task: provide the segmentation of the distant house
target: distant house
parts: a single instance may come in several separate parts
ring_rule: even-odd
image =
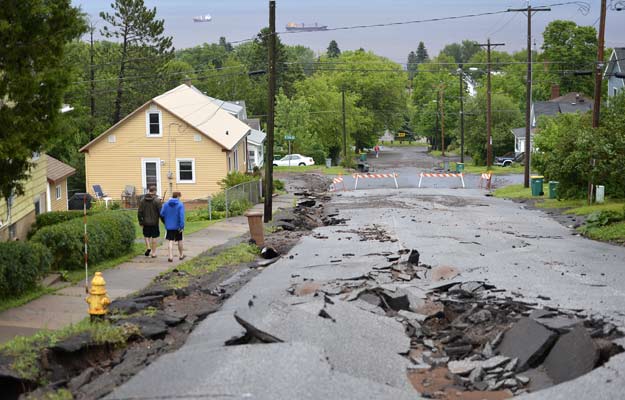
[[[135,186],[137,193],[145,193],[148,187],[154,185],[159,195],[167,197],[174,191],[181,191],[184,200],[204,199],[220,190],[219,182],[230,172],[236,171],[245,172],[247,168],[246,154],[247,150],[246,138],[251,128],[235,117],[214,99],[205,95],[193,86],[183,84],[147,102],[79,150],[85,153],[86,186],[90,191],[94,185],[100,185],[111,199],[120,200],[125,186]]]
[[[68,210],[68,202],[69,198],[68,193],[68,186],[67,179],[76,173],[76,170],[72,167],[46,154],[47,162],[47,169],[46,204],[46,211],[64,211]]]
[[[608,98],[616,95],[617,93],[625,88],[625,78],[616,77],[614,73],[625,73],[625,46],[620,48],[614,48],[607,65],[604,75],[604,79],[607,79],[608,83]]]
[[[1,198],[0,203],[0,241],[13,240],[25,240],[27,235],[38,214],[53,211],[67,211],[67,178],[75,173],[75,169],[47,155],[34,154],[31,160],[34,165],[30,171],[28,180],[24,184],[24,193],[20,195],[15,195],[8,199]]]
[[[250,126],[251,130],[247,138],[248,148],[248,170],[252,171],[254,167],[262,167],[264,163],[264,143],[266,138],[266,134],[260,130],[260,119],[249,119],[245,122]]]
[[[577,113],[584,113],[592,110],[593,104],[593,100],[578,93],[569,93],[560,97],[558,86],[552,87],[552,96],[551,100],[545,101],[539,101],[533,102],[530,113],[531,128],[530,133],[530,148],[532,152],[534,148],[533,138],[536,131],[537,121],[542,117],[553,117],[560,114]],[[525,127],[512,129],[511,131],[515,138],[515,153],[518,154],[525,151],[526,131]]]
[[[254,167],[262,167],[264,154],[263,148],[266,135],[260,128],[260,120],[255,118],[253,119],[248,119],[247,116],[246,104],[244,100],[227,101],[211,98],[212,100],[217,106],[226,111],[238,119],[246,123],[251,129],[247,137],[248,155],[248,161],[247,163],[248,171],[252,171]]]

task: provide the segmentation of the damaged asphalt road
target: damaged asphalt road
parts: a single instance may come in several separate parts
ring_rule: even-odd
[[[623,339],[625,287],[624,248],[583,239],[538,211],[526,210],[519,204],[483,196],[478,190],[423,190],[350,191],[336,195],[326,209],[345,221],[341,224],[319,228],[226,301],[220,311],[205,318],[178,352],[166,354],[106,398],[170,398],[188,396],[270,399],[368,399],[465,398],[463,392],[485,391],[482,398],[575,399],[619,399],[625,380],[625,355],[620,353]]]

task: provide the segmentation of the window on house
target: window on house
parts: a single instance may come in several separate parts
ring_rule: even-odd
[[[37,198],[34,202],[35,215],[39,215],[41,212],[41,202],[40,198]]]
[[[177,159],[177,169],[178,173],[177,180],[178,183],[195,183],[195,163],[194,159]]]
[[[238,155],[238,149],[235,148],[234,153],[234,167],[237,172],[239,168]]]
[[[16,238],[17,234],[17,224],[13,223],[15,224],[10,225],[9,228],[9,236],[10,240],[14,240]]]
[[[56,200],[60,200],[62,196],[62,189],[61,185],[57,185],[55,189],[56,191]]]
[[[232,170],[231,162],[231,158],[228,154],[227,160],[228,166],[228,172],[231,172]]]
[[[617,94],[617,88],[613,88],[613,96],[616,96]]]
[[[111,143],[116,143],[116,135],[115,135],[112,134],[108,136],[108,142]]]
[[[151,111],[147,113],[147,125],[148,130],[147,132],[148,136],[162,136],[161,121],[161,117],[160,112],[156,111]]]

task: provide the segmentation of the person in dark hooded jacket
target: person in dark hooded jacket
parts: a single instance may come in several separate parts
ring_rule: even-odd
[[[138,210],[138,220],[143,229],[143,233],[146,246],[145,257],[150,256],[150,252],[153,259],[156,257],[156,251],[158,239],[160,237],[159,220],[161,206],[161,202],[156,193],[156,186],[150,186],[148,192],[140,202]]]
[[[185,224],[185,217],[184,204],[180,201],[181,193],[179,192],[173,192],[172,197],[162,206],[160,215],[164,222],[167,231],[166,238],[168,241],[168,248],[169,254],[168,261],[173,262],[173,247],[174,241],[178,243],[179,259],[183,260],[185,257],[183,253],[183,232]]]

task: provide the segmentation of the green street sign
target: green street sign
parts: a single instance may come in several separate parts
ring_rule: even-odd
[[[295,137],[290,135],[285,135],[284,139],[288,141],[292,141],[295,140]]]

